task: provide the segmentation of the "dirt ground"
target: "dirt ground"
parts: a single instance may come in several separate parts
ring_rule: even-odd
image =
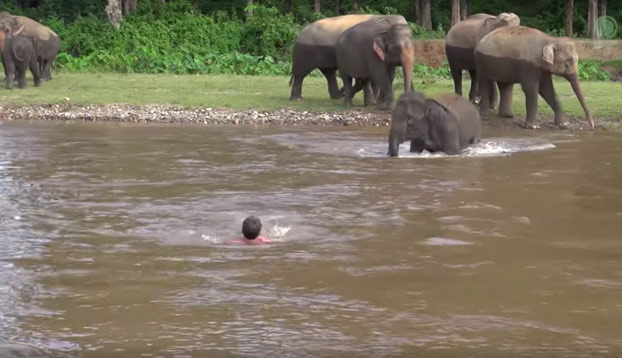
[[[604,40],[596,41],[585,39],[576,39],[575,42],[580,59],[601,60],[599,61],[622,60],[622,40]],[[445,46],[444,40],[419,40],[415,42],[415,48],[418,63],[424,63],[432,67],[439,67],[446,59],[444,46]],[[622,77],[622,73],[619,73],[620,77]]]

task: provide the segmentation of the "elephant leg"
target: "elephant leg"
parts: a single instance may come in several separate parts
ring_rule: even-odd
[[[421,153],[425,148],[425,142],[422,140],[416,140],[412,139],[410,142],[410,152],[417,153]]]
[[[524,125],[525,128],[535,129],[538,126],[535,124],[538,111],[538,102],[539,82],[531,79],[521,81],[521,86],[525,94],[526,102],[526,117]]]
[[[38,62],[36,58],[31,60],[30,66],[30,70],[32,74],[34,82],[34,87],[39,87],[41,83],[41,78],[40,67]]]
[[[293,75],[293,83],[290,96],[290,100],[295,101],[301,101],[302,99],[301,90],[302,92],[302,86],[304,78],[307,74],[302,74],[304,75]]]
[[[454,92],[459,95],[461,96],[463,95],[462,90],[462,70],[459,68],[452,67],[451,70],[451,75],[453,79],[454,85]],[[468,96],[471,97],[471,94]],[[471,89],[472,91],[472,86]]]
[[[25,88],[26,86],[26,65],[27,64],[23,63],[21,65],[17,67],[17,75],[16,73],[19,88]]]
[[[545,73],[542,77],[539,89],[540,94],[551,108],[554,112],[554,124],[560,127],[564,126],[562,122],[562,106],[560,100],[555,91],[553,83],[552,76],[550,73]]]
[[[51,74],[51,62],[47,60],[43,60],[42,63],[40,72],[41,78],[44,81],[49,81],[52,79]]]
[[[320,70],[324,75],[327,81],[328,89],[329,94],[331,99],[337,99],[341,98],[341,94],[339,88],[336,77],[336,69],[329,69],[323,68],[325,69],[320,69]]]
[[[393,84],[395,77],[396,71],[396,67],[394,66],[390,66],[388,69],[388,76],[391,86],[393,86]]]
[[[365,83],[363,87],[364,97],[364,102],[365,106],[371,106],[376,105],[376,98],[371,85],[371,81],[367,80]]]
[[[479,102],[478,95],[478,88],[477,71],[475,70],[468,70],[470,76],[471,82],[471,84],[469,94],[469,100],[473,103],[477,103]],[[459,95],[462,95],[461,91]]]
[[[484,78],[478,78],[478,87],[480,91],[480,96],[479,109],[481,114],[489,114],[489,109],[490,99],[489,92],[490,88],[489,83],[491,82]],[[483,75],[479,75],[480,77],[484,77]]]
[[[341,74],[341,77],[344,84],[344,95],[343,102],[344,106],[353,106],[352,98],[353,96],[352,79],[349,75],[345,74]]]
[[[488,85],[489,87],[489,109],[493,109],[497,108],[499,101],[499,94],[497,90],[497,86],[495,82],[494,81],[490,81]]]
[[[513,88],[514,84],[510,83],[498,83],[499,90],[500,94],[499,115],[502,117],[512,118],[513,116],[512,106],[513,96]]]
[[[394,95],[391,82],[390,81],[390,68],[385,65],[378,65],[375,67],[370,69],[372,80],[380,89],[380,95],[382,100],[378,101],[377,106],[378,109],[383,110],[390,109],[393,103],[394,99]]]
[[[352,96],[356,95],[359,91],[364,90],[366,85],[367,85],[365,80],[357,79],[355,79],[354,85],[352,88]],[[345,91],[345,86],[344,89]]]
[[[6,74],[6,79],[5,77],[6,84],[6,88],[9,89],[13,89],[13,83],[15,75],[15,68],[14,64],[9,61],[5,61],[4,66]]]

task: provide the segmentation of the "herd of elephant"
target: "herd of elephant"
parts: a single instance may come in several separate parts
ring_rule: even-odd
[[[520,25],[520,18],[511,12],[497,15],[475,14],[453,26],[446,36],[445,49],[456,93],[427,98],[412,88],[413,67],[416,55],[414,39],[405,18],[399,15],[371,15],[359,14],[339,16],[322,19],[308,25],[299,32],[293,51],[291,100],[301,100],[304,77],[317,68],[327,77],[329,95],[333,99],[344,97],[344,105],[352,105],[352,99],[356,92],[363,90],[365,105],[376,105],[381,109],[390,109],[394,103],[393,82],[397,65],[403,67],[404,91],[393,111],[392,122],[389,138],[389,155],[398,156],[399,144],[410,139],[410,151],[442,151],[449,154],[457,154],[465,147],[480,141],[480,113],[484,114],[498,106],[500,116],[512,117],[513,85],[519,82],[526,97],[526,111],[525,128],[535,128],[539,94],[553,110],[555,126],[564,127],[560,100],[555,91],[552,78],[553,73],[568,80],[585,113],[590,129],[595,126],[583,96],[578,77],[578,55],[572,39],[550,36],[538,30]],[[35,86],[39,86],[41,80],[51,80],[51,65],[60,50],[60,38],[51,29],[29,18],[0,11],[0,52],[6,76],[6,87],[10,89],[16,79],[20,88],[26,86],[25,75],[27,68],[32,72]],[[471,84],[468,101],[462,98],[462,70],[470,72]],[[343,89],[339,89],[336,77],[337,69],[343,81]],[[473,106],[479,101],[479,111]]]
[[[395,101],[392,84],[397,66],[401,66],[404,74],[404,92],[394,108],[389,139],[389,155],[397,157],[400,143],[410,140],[410,151],[417,152],[424,150],[457,154],[467,146],[480,141],[480,115],[498,106],[500,116],[512,117],[513,85],[519,83],[526,97],[526,118],[523,127],[535,129],[539,94],[554,111],[554,125],[564,129],[561,104],[554,88],[552,74],[559,75],[568,80],[585,113],[590,129],[595,127],[579,83],[578,70],[578,55],[572,38],[550,36],[538,30],[520,25],[520,18],[512,13],[502,13],[497,16],[479,13],[473,15],[453,26],[446,36],[445,49],[455,88],[454,93],[428,98],[413,89],[412,78],[416,47],[406,20],[401,15],[345,15],[318,20],[302,29],[295,43],[292,63],[291,100],[301,100],[303,78],[315,69],[319,69],[327,79],[329,96],[334,100],[343,97],[345,106],[352,106],[352,98],[357,91],[363,90],[365,105],[375,105],[380,109],[390,109]],[[468,71],[471,79],[469,101],[462,98],[462,70]],[[343,89],[339,89],[336,77],[337,69],[343,81]]]
[[[51,81],[51,66],[59,51],[61,43],[58,35],[49,28],[27,17],[21,16],[14,16],[4,11],[0,13],[0,53],[5,75],[6,87],[11,90],[15,79],[21,89],[27,85],[25,77],[27,69],[31,71],[35,86],[39,86],[41,81]]]

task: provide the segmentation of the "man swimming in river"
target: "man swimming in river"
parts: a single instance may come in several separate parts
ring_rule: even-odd
[[[242,231],[243,237],[227,241],[226,243],[230,245],[254,245],[270,243],[271,241],[267,238],[260,236],[262,225],[261,221],[258,217],[252,216],[248,216],[243,222],[242,227]]]

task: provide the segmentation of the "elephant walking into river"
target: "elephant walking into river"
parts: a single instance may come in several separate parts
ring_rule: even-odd
[[[455,93],[441,95],[434,98],[427,98],[420,92],[413,91],[403,93],[400,97],[393,112],[389,140],[389,156],[399,156],[399,145],[406,140],[410,140],[410,152],[421,152],[425,150],[431,152],[443,152],[447,154],[460,154],[463,149],[470,145],[480,143],[481,133],[481,120],[478,112],[474,105]]]

